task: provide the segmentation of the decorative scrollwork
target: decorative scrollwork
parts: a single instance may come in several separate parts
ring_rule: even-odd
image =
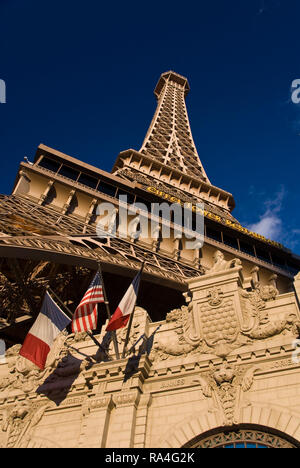
[[[244,392],[249,391],[253,384],[255,371],[259,370],[257,366],[247,367],[232,366],[225,361],[218,368],[212,365],[209,372],[199,376],[200,377],[194,380],[200,384],[203,394],[207,398],[213,398],[213,404],[212,411],[217,411],[221,409],[224,415],[223,425],[232,425],[237,423],[236,410],[239,403],[239,388]]]

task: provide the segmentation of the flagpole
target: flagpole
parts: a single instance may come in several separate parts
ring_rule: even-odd
[[[101,280],[102,286],[103,291],[104,301],[106,308],[107,315],[109,320],[111,319],[111,316],[109,302],[108,302],[105,288],[103,279],[101,265],[99,261],[98,265],[98,269]],[[112,333],[112,337],[115,351],[117,360],[121,359],[120,358],[117,337],[115,329]]]
[[[73,314],[68,307],[68,306],[63,303],[63,302],[50,287],[51,286],[47,286],[46,289],[48,291],[53,295],[62,308],[66,311],[68,316],[72,319],[73,318]],[[93,335],[91,332],[87,331],[86,332],[94,342],[101,350],[107,354],[107,352],[104,348]]]
[[[73,314],[68,307],[68,306],[63,303],[63,302],[57,295],[50,287],[51,286],[47,286],[46,289],[46,291],[49,291],[51,295],[53,295],[57,301],[58,303],[59,301],[60,306],[66,310],[67,314],[71,319],[73,318]]]
[[[132,325],[134,313],[137,301],[139,291],[141,282],[141,278],[140,279],[136,296],[135,304],[131,315],[130,316],[126,337],[123,349],[122,358],[123,359],[125,358],[127,345],[128,345],[129,338]],[[143,272],[143,271],[145,263],[144,261],[142,264],[142,266],[140,272],[141,277]]]

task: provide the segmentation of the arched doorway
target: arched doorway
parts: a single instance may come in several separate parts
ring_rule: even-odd
[[[300,443],[289,436],[278,431],[261,426],[247,425],[240,425],[236,427],[228,429],[220,428],[205,433],[193,439],[183,446],[185,448],[300,448]]]

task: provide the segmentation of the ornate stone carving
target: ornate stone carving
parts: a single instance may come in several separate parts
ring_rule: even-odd
[[[209,298],[208,302],[211,307],[215,307],[220,305],[222,303],[223,297],[223,293],[221,289],[215,287],[209,290],[208,291],[207,295],[210,299]]]
[[[241,300],[243,313],[244,313],[244,323],[242,329],[242,334],[248,337],[252,340],[260,340],[273,337],[282,333],[289,334],[296,337],[300,327],[300,323],[295,314],[289,314],[282,320],[271,321],[269,317],[268,311],[266,311],[266,303],[269,301],[275,300],[278,294],[278,290],[272,285],[263,286],[259,283],[257,283],[255,288],[250,292],[243,290],[240,291]]]
[[[140,328],[140,324],[135,317],[132,326],[132,328],[127,347],[127,349],[129,349],[133,346],[140,336],[140,332],[141,326]],[[124,328],[124,329],[119,330],[117,334],[117,339],[120,349],[122,349],[126,339],[127,329],[128,328]],[[112,346],[112,342],[111,345],[111,350],[113,349]]]
[[[186,356],[191,353],[193,354],[197,352],[201,344],[200,337],[195,334],[195,329],[192,312],[193,310],[193,304],[191,301],[188,306],[183,306],[179,309],[174,309],[167,314],[166,319],[166,324],[176,325],[171,338],[165,344],[160,341],[155,341],[153,349],[150,355],[150,359],[157,360],[164,360],[176,356]]]
[[[214,287],[207,290],[206,295],[207,300],[198,305],[191,301],[188,306],[184,306],[180,309],[176,309],[167,314],[166,323],[176,323],[176,327],[172,335],[177,334],[177,339],[171,338],[166,344],[160,341],[155,343],[151,358],[156,359],[167,359],[173,356],[185,356],[196,353],[207,354],[213,354],[222,357],[226,357],[232,350],[249,343],[249,339],[241,335],[241,322],[232,296],[226,297],[221,287]],[[197,316],[196,322],[195,315]]]
[[[258,367],[252,366],[254,367],[241,368],[229,365],[227,362],[223,362],[219,368],[212,366],[209,372],[200,376],[198,379],[194,380],[200,384],[203,395],[207,398],[213,398],[213,405],[209,411],[215,411],[222,410],[224,416],[223,425],[232,425],[238,422],[236,411],[239,405],[240,393],[249,391],[254,381],[254,374]]]
[[[219,282],[215,287],[211,277],[207,283],[204,275],[199,282],[207,285],[207,289],[195,289],[198,293],[196,302],[186,294],[187,299],[191,301],[188,306],[184,306],[179,309],[175,309],[168,313],[166,319],[166,325],[172,324],[169,331],[165,330],[166,338],[159,332],[150,358],[154,360],[164,360],[179,356],[185,357],[188,355],[197,353],[214,355],[224,358],[234,350],[246,345],[250,345],[256,341],[275,337],[282,334],[298,337],[300,328],[300,322],[296,315],[292,313],[279,320],[271,320],[266,307],[269,301],[275,301],[278,295],[278,291],[274,285],[274,277],[268,285],[263,285],[258,281],[253,280],[253,286],[251,290],[242,290],[241,282],[237,283],[237,276],[229,290],[227,281],[220,276],[218,270],[224,273],[225,277],[230,277],[229,270],[233,262],[226,262],[222,255],[216,255],[216,272]]]
[[[229,261],[226,261],[223,253],[219,250],[218,250],[214,253],[213,257],[213,261],[214,261],[213,265],[208,271],[208,273],[213,273],[222,271],[237,266],[241,266],[241,260],[237,258],[233,259]]]
[[[215,288],[209,291],[208,296],[209,297],[208,301],[200,306],[200,310],[199,319],[204,342],[207,348],[202,350],[205,352],[210,352],[219,356],[225,356],[233,349],[243,344],[238,339],[240,334],[241,326],[235,307],[234,302],[232,297],[222,298],[223,294],[221,290]]]
[[[271,433],[266,433],[261,431],[248,429],[242,430],[235,428],[231,431],[219,432],[209,437],[202,439],[191,446],[186,446],[189,448],[228,448],[228,446],[231,448],[237,447],[242,448],[242,447],[261,448],[297,448],[295,445]]]
[[[6,448],[26,448],[29,444],[36,426],[42,418],[48,406],[47,404],[33,403],[29,400],[18,402],[11,407],[7,407],[2,414],[2,423],[1,425],[2,435],[1,439],[3,440],[3,432],[6,436],[6,441],[1,445]]]
[[[0,381],[0,391],[9,392],[14,389],[17,389],[27,394],[36,390],[40,383],[51,373],[56,369],[61,358],[67,354],[67,348],[63,346],[66,339],[66,334],[61,333],[56,339],[48,355],[46,366],[44,370],[39,369],[37,366],[19,354],[21,345],[15,345],[7,351],[6,356],[8,362],[9,376]]]
[[[92,410],[104,408],[104,409],[108,408],[110,404],[114,404],[112,402],[112,396],[110,395],[107,396],[99,397],[90,401],[89,408]]]
[[[73,333],[67,336],[66,341],[66,345],[72,345],[79,342],[87,341],[91,339],[89,335],[85,332],[79,332],[77,333]]]
[[[129,406],[133,405],[137,402],[138,398],[138,396],[137,392],[133,391],[135,392],[124,393],[120,393],[113,396],[113,400],[116,406]]]

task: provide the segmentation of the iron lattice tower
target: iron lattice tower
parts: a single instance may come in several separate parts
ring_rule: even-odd
[[[141,148],[139,152],[154,157],[162,163],[176,168],[189,175],[198,177],[206,183],[210,183],[201,162],[193,139],[186,106],[185,98],[189,92],[190,88],[186,78],[176,73],[170,71],[162,74],[154,91],[156,97],[158,101],[157,108]]]

